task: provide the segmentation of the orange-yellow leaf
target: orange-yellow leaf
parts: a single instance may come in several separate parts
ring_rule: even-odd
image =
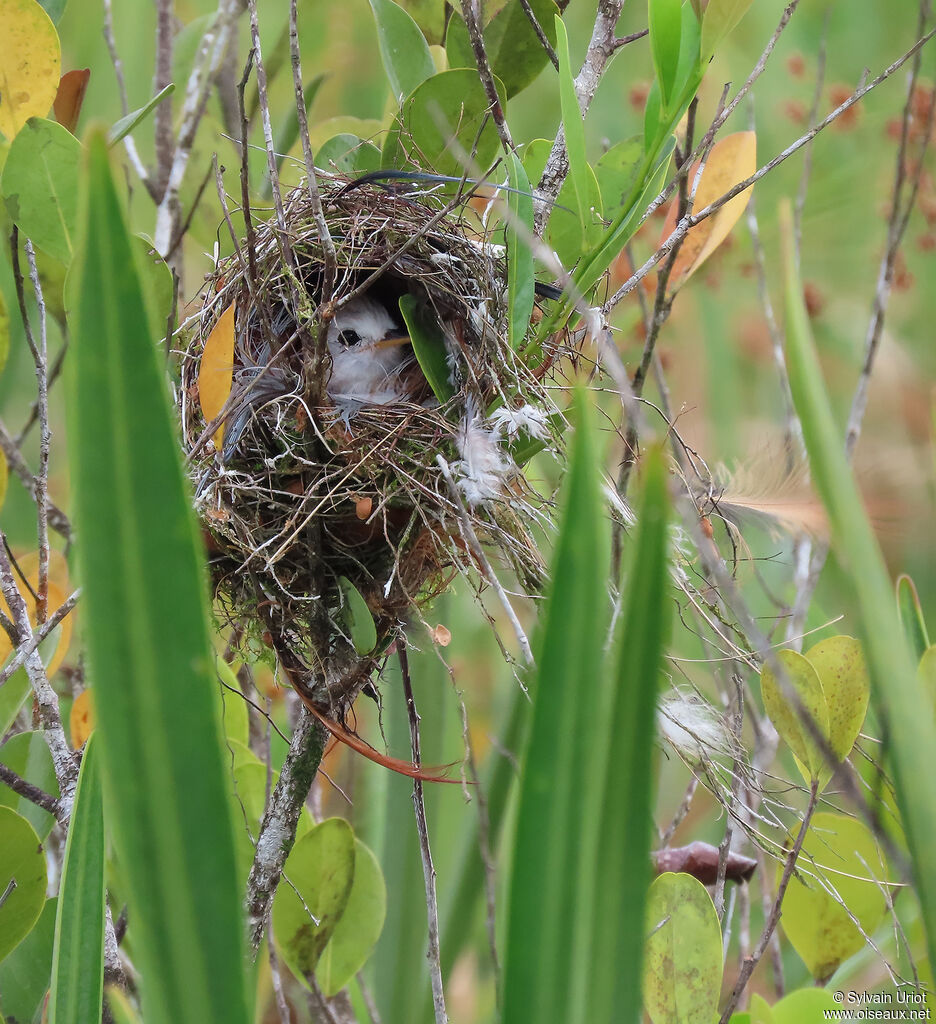
[[[199,402],[206,422],[210,422],[218,416],[230,395],[232,385],[235,330],[235,307],[233,301],[223,312],[212,329],[205,344],[198,376]],[[217,450],[221,450],[223,442],[223,424],[215,433],[213,439]]]
[[[59,85],[60,67],[60,46],[58,34],[50,18],[36,0],[0,0],[0,23],[3,27],[3,41],[0,47],[0,130],[10,141],[31,116],[45,117],[51,108]]]
[[[94,715],[92,691],[86,688],[73,702],[70,714],[70,728],[72,747],[78,751],[85,743],[96,724]]]
[[[65,602],[70,593],[67,564],[64,557],[57,551],[51,551],[50,555],[48,593],[47,598],[48,618]],[[17,560],[17,564],[28,582],[28,587],[17,575],[17,585],[26,603],[30,621],[34,626],[36,621],[36,603],[33,595],[38,587],[39,553],[33,553]],[[54,650],[46,666],[47,674],[51,677],[62,663],[69,647],[72,631],[72,613],[66,616],[52,635],[57,637]],[[0,665],[12,653],[13,648],[5,632],[0,631]],[[10,612],[6,601],[0,595],[0,610],[9,616]]]
[[[747,131],[728,135],[714,144],[706,162],[694,197],[693,210],[700,211],[718,199],[736,185],[752,175],[756,169],[756,137],[754,132]],[[744,212],[749,197],[746,189],[689,231],[675,259],[669,282],[670,288],[674,291],[691,276],[725,239]],[[678,203],[674,202],[671,206],[663,231],[661,242],[669,237],[676,225]],[[688,183],[691,191],[699,166],[697,161],[688,172]]]
[[[74,135],[91,72],[88,68],[80,70],[71,70],[62,75],[54,101],[53,108],[55,119]]]

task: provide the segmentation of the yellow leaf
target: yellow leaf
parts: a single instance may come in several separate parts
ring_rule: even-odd
[[[3,26],[3,43],[0,54],[0,130],[10,141],[31,116],[45,117],[53,105],[60,79],[60,45],[58,35],[50,18],[36,0],[0,0],[0,22]]]
[[[701,211],[756,171],[756,137],[754,132],[746,131],[728,135],[714,144],[706,162],[694,197],[693,210]],[[689,231],[675,259],[669,282],[670,288],[674,291],[690,277],[727,237],[743,213],[749,197],[746,189]],[[678,203],[674,201],[664,226],[661,242],[669,237],[676,225]],[[691,192],[699,166],[697,161],[688,172],[688,186]]]
[[[202,412],[207,422],[214,420],[221,411],[231,392],[233,373],[233,360],[235,333],[235,307],[233,301],[223,312],[213,327],[205,344],[198,376],[199,399]],[[223,440],[223,424],[215,433],[213,439],[217,450],[221,451]]]
[[[96,725],[94,713],[92,691],[86,688],[73,702],[70,714],[70,730],[72,747],[76,750],[81,749]]]
[[[50,554],[48,591],[47,599],[48,615],[52,615],[65,602],[70,592],[67,563],[61,553],[53,550]],[[28,582],[28,587],[17,575],[17,585],[26,603],[30,621],[34,626],[36,621],[36,609],[33,594],[38,588],[39,553],[35,552],[17,560],[17,564]],[[58,638],[53,652],[46,666],[47,675],[51,677],[62,663],[69,647],[72,631],[72,613],[66,616],[57,628]],[[0,630],[0,665],[12,653],[13,648],[6,633]],[[0,610],[9,616],[10,612],[5,599],[0,595]]]

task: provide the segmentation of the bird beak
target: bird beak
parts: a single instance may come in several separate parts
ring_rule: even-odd
[[[403,335],[387,337],[375,343],[372,347],[377,350],[380,350],[409,344],[411,340],[409,335]]]

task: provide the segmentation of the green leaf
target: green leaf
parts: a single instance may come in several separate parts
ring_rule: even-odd
[[[594,167],[594,171],[599,187],[604,211],[608,214],[617,213],[623,205],[631,191],[638,171],[643,153],[642,136],[634,136],[612,146],[600,156]]]
[[[115,1024],[141,1024],[141,1019],[131,1003],[126,993],[116,986],[110,986],[107,991],[107,1004],[111,1011]]]
[[[790,882],[784,899],[781,923],[789,940],[815,978],[824,983],[843,961],[865,946],[865,939],[849,915],[857,920],[865,934],[873,934],[886,915],[887,905],[883,886],[887,879],[887,868],[871,832],[859,819],[823,812],[814,815],[797,863],[797,871]],[[841,899],[836,900],[819,880],[833,888]],[[783,865],[777,864],[777,878],[782,873]]]
[[[786,330],[791,386],[796,409],[801,421],[811,474],[828,515],[833,549],[841,563],[848,566],[849,577],[861,617],[864,646],[869,665],[873,692],[892,736],[900,738],[890,749],[901,813],[913,864],[913,873],[931,960],[936,963],[936,873],[931,869],[936,860],[936,774],[932,772],[931,753],[936,747],[936,726],[931,715],[921,713],[915,661],[903,633],[893,598],[893,587],[844,453],[840,431],[836,428],[811,332],[792,244],[792,214],[788,202],[780,209],[786,281]]]
[[[29,731],[12,736],[0,749],[0,762],[53,797],[60,795],[50,751],[43,735],[37,731]],[[45,839],[55,824],[54,816],[0,783],[0,805],[8,806],[27,819],[36,830],[41,840]]]
[[[507,98],[511,98],[532,83],[548,63],[549,58],[520,2],[507,2],[495,15],[483,31],[485,50],[492,72],[503,82]],[[464,20],[457,14],[451,18],[446,35],[446,51],[451,68],[475,68],[475,59]],[[556,43],[555,17],[559,11],[554,0],[531,0],[530,6],[549,42],[555,47]]]
[[[6,897],[0,905],[0,961],[27,936],[39,918],[44,905],[47,880],[45,857],[39,837],[27,819],[6,806],[0,806],[0,898]],[[8,891],[11,882],[16,885]]]
[[[318,150],[315,156],[316,165],[330,171],[333,165],[338,172],[350,175],[362,174],[379,168],[381,160],[380,150],[372,144],[364,141],[354,134],[341,133],[327,140]]]
[[[234,670],[219,654],[215,660],[215,665],[222,708],[222,718],[225,738],[237,742],[247,747],[249,740],[249,717],[247,700],[241,695],[241,688]]]
[[[820,747],[816,742],[802,718],[799,708],[787,695],[771,668],[766,665],[761,674],[761,686],[765,709],[777,731],[792,751],[807,783],[815,779],[829,779],[832,772]],[[829,713],[820,677],[807,659],[795,651],[783,650],[777,653],[777,659],[785,670],[789,683],[806,713],[810,716],[820,733],[827,738],[829,734]]]
[[[6,734],[31,690],[28,677],[23,667],[16,671],[0,689],[0,736]]]
[[[649,890],[646,920],[646,962],[643,987],[645,1007],[654,1024],[710,1024],[716,1017],[722,978],[722,935],[717,915],[711,898],[702,883],[689,874],[667,872],[655,879]]]
[[[93,733],[85,745],[71,820],[69,825],[58,905],[49,1010],[49,1024],[82,1024],[101,1019],[103,997],[105,901],[104,879],[105,849],[102,788],[97,751],[98,737]]]
[[[108,144],[112,146],[128,135],[165,99],[173,93],[175,87],[174,83],[169,83],[144,106],[124,116],[113,125],[108,133]]]
[[[354,875],[347,903],[324,949],[315,972],[318,982],[327,998],[337,994],[354,976],[364,964],[380,935],[386,914],[387,893],[383,875],[375,855],[366,845],[355,838]]]
[[[443,405],[453,397],[454,389],[451,380],[444,337],[437,318],[417,297],[407,293],[399,298],[399,307],[408,331],[414,352],[425,377],[438,401]]]
[[[286,112],[281,121],[274,136],[274,148],[277,155],[276,160],[278,168],[282,168],[285,157],[293,148],[299,138],[299,123],[296,105],[294,101],[288,104]],[[319,90],[327,76],[323,74],[318,74],[303,87],[303,104],[306,111],[310,109]],[[264,181],[264,194],[269,194],[270,189],[268,169]]]
[[[372,614],[360,592],[345,576],[339,576],[338,581],[344,600],[344,619],[357,654],[366,655],[373,651],[377,644],[376,626]]]
[[[773,1013],[772,1009],[765,999],[757,993],[752,993],[750,1001],[750,1008],[751,1024],[775,1024]]]
[[[650,44],[656,77],[659,84],[663,110],[668,109],[673,95],[679,60],[682,19],[681,0],[649,0],[649,24]]]
[[[709,0],[702,21],[701,48],[701,58],[703,63],[708,63],[719,45],[733,30],[743,17],[752,4],[752,0]]]
[[[394,97],[400,102],[409,95],[424,81],[434,75],[435,69],[429,47],[419,27],[406,11],[391,0],[369,0],[377,26],[380,51]]]
[[[39,0],[39,2],[48,15],[53,24],[58,25],[66,7],[67,0]]]
[[[398,167],[409,160],[414,166],[443,175],[462,175],[466,172],[453,141],[478,165],[487,168],[496,153],[499,143],[495,127],[489,115],[489,102],[475,70],[457,69],[433,75],[416,88],[404,101],[398,121],[389,134],[382,156],[383,166]],[[502,103],[506,102],[502,86],[495,81]]]
[[[348,822],[340,818],[330,818],[321,823],[296,842],[286,861],[284,872],[292,884],[281,884],[277,889],[273,904],[273,933],[283,960],[299,980],[308,986],[308,976],[314,972],[320,957],[348,903],[355,873],[355,837]]]
[[[837,1019],[832,1015],[841,1013],[843,1007],[834,1000],[832,992],[826,989],[812,987],[791,992],[771,1007],[771,1024],[808,1024]]]
[[[581,843],[587,803],[581,798],[595,783],[589,775],[594,714],[605,679],[602,654],[610,611],[604,583],[609,557],[608,523],[604,515],[597,445],[592,412],[583,393],[576,394],[576,427],[571,444],[571,461],[564,487],[560,529],[553,559],[550,593],[545,606],[537,649],[533,718],[522,769],[509,901],[503,1005],[503,1024],[569,1024],[583,1007],[576,1004],[572,985],[577,975],[573,927],[578,907],[577,881],[594,868]]]
[[[233,830],[208,630],[199,541],[185,483],[166,386],[164,359],[147,333],[145,304],[109,163],[107,140],[101,131],[91,134],[83,187],[79,281],[68,397],[71,480],[76,481],[74,518],[82,537],[79,554],[83,591],[82,610],[90,673],[94,680],[101,763],[116,848],[134,911],[134,958],[142,973],[144,1016],[149,1024],[167,1024],[190,1019],[206,1024],[245,1024],[249,1019],[243,967],[243,923],[236,871]]]
[[[534,302],[534,261],[530,241],[533,236],[533,204],[529,181],[522,165],[515,153],[508,153],[509,184],[516,192],[508,193],[508,208],[510,216],[506,228],[508,298],[508,341],[512,350],[517,350],[528,333]],[[522,233],[518,229],[518,225],[524,229]]]
[[[591,185],[585,147],[584,121],[577,97],[571,67],[566,29],[561,17],[557,14],[554,20],[557,38],[556,49],[559,61],[560,105],[571,179],[573,184],[583,237],[587,235],[591,222],[589,211],[591,204]]]
[[[918,665],[917,678],[921,689],[928,700],[931,708],[936,712],[936,646],[931,646],[924,653]]]
[[[36,1018],[49,988],[57,907],[57,897],[46,901],[38,920],[29,933],[0,963],[0,995],[4,1019],[27,1023]]]
[[[638,508],[638,524],[628,571],[624,609],[617,639],[617,665],[608,701],[599,705],[596,721],[605,723],[604,795],[597,814],[598,832],[597,858],[588,876],[593,879],[590,947],[587,961],[579,960],[579,972],[587,977],[588,1021],[639,1019],[641,964],[644,947],[644,909],[650,877],[650,852],[654,791],[653,757],[660,672],[669,630],[671,597],[668,564],[668,511],[667,470],[661,448],[650,448],[644,456],[643,476]],[[703,886],[696,883],[709,902]]]
[[[865,718],[870,696],[870,684],[861,644],[854,638],[847,636],[836,636],[825,639],[805,652],[805,656],[817,673],[821,683],[828,713],[828,740],[839,761],[843,761],[851,751]]]
[[[916,587],[910,576],[904,574],[898,577],[896,588],[898,609],[902,626],[911,650],[917,659],[921,658],[930,645],[926,624]]]
[[[81,147],[77,139],[60,124],[40,118],[30,118],[14,139],[3,171],[2,193],[10,215],[22,233],[47,254],[67,264],[72,256],[77,218],[77,189],[79,160]]]

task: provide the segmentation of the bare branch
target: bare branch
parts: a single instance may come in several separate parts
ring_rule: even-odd
[[[511,137],[500,98],[497,92],[487,56],[481,26],[478,0],[461,0],[461,7],[481,83],[484,88],[492,118],[505,153],[513,152],[516,148]]]

